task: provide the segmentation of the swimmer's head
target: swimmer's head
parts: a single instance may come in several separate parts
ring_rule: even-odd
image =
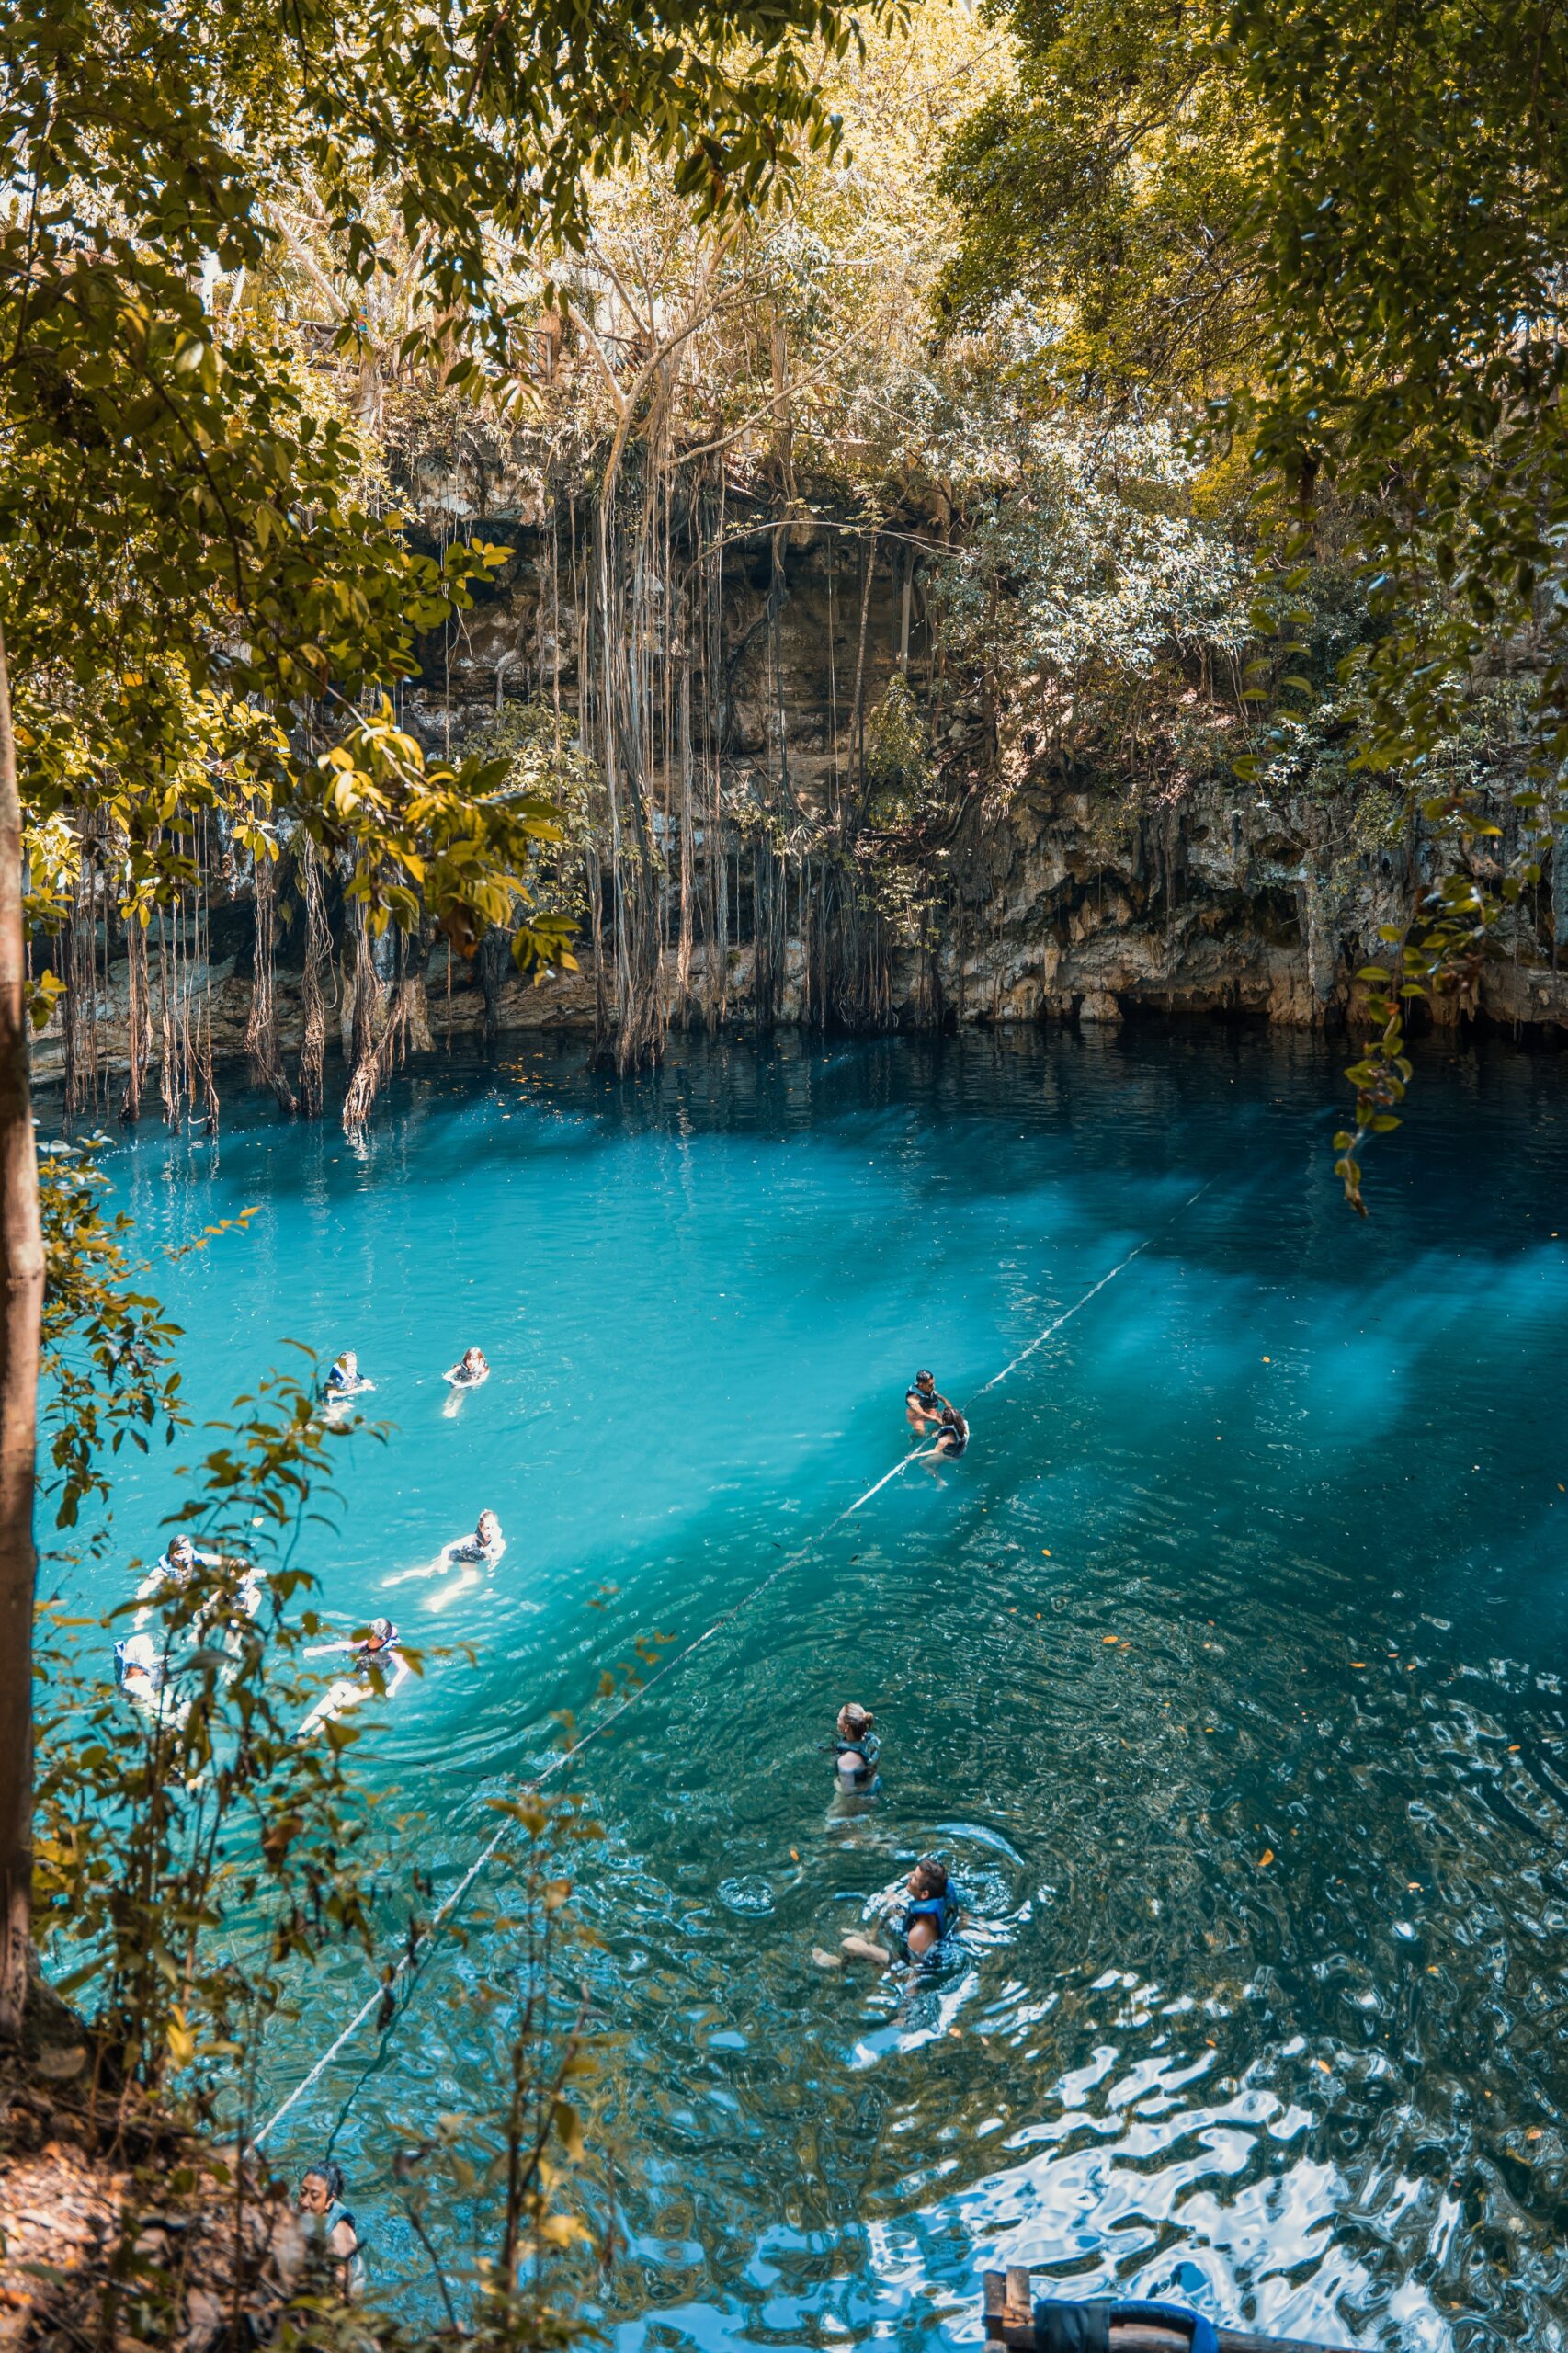
[[[908,1886],[910,1893],[917,1901],[938,1900],[948,1893],[949,1880],[946,1866],[935,1858],[923,1858],[916,1864],[909,1876]]]
[[[487,1540],[501,1534],[500,1525],[496,1514],[492,1510],[485,1509],[478,1517],[476,1532],[482,1540]]]
[[[391,1640],[393,1631],[392,1621],[383,1617],[378,1617],[371,1621],[369,1634],[371,1647],[382,1648]]]
[[[483,1351],[478,1347],[471,1347],[465,1350],[462,1360],[463,1366],[471,1370],[479,1370],[484,1366],[485,1360]]]
[[[840,1711],[837,1719],[837,1727],[840,1737],[858,1742],[872,1728],[875,1720],[873,1713],[858,1703],[846,1703]]]
[[[934,1374],[928,1370],[920,1370],[916,1376],[916,1385],[923,1390],[929,1391],[934,1389]]]
[[[358,1365],[357,1351],[346,1350],[336,1358],[336,1368],[343,1372],[351,1377],[357,1374]]]
[[[171,1540],[168,1549],[168,1556],[171,1562],[182,1566],[194,1565],[196,1556],[194,1542],[188,1534],[179,1533]]]
[[[956,1428],[960,1426],[960,1417],[956,1410],[949,1404],[943,1408],[940,1418],[942,1427]]]
[[[299,2201],[301,2210],[308,2213],[325,2213],[334,2201],[342,2198],[345,2184],[342,2169],[331,2160],[311,2166],[302,2177]]]

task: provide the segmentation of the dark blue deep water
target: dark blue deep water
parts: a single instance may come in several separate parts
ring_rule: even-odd
[[[598,2018],[619,2035],[608,2082],[626,2233],[608,2305],[623,2347],[973,2343],[981,2265],[1033,2260],[1068,2290],[1182,2293],[1231,2321],[1390,2349],[1568,2342],[1568,1062],[1498,1050],[1424,1059],[1407,1127],[1369,1156],[1369,1223],[1344,1210],[1330,1164],[1342,1056],[1305,1041],[1196,1029],[950,1041],[676,1049],[658,1078],[617,1087],[574,1044],[405,1074],[362,1149],[242,1105],[213,1154],[146,1131],[111,1158],[120,1200],[160,1240],[258,1203],[253,1230],[170,1270],[193,1404],[217,1413],[294,1340],[358,1349],[395,1435],[343,1447],[337,1533],[316,1546],[326,1604],[354,1621],[388,1606],[415,1640],[476,1647],[430,1661],[361,1744],[370,1775],[426,1818],[405,1849],[440,1894],[490,1833],[485,1798],[511,1788],[641,1631],[690,1637],[799,1546],[805,1555],[582,1761],[606,1836],[583,1876]],[[472,1940],[440,1951],[337,2139],[379,2285],[429,2278],[387,2182],[397,2137],[492,2090],[495,2025],[466,1993],[502,1960],[481,1911]],[[951,1966],[922,1984],[822,1974],[810,1960],[930,1848],[949,1858],[976,1918]],[[1117,1266],[1117,1277],[974,1409],[971,1453],[939,1477],[915,1465],[818,1544],[824,1527],[905,1451],[901,1391],[921,1362],[963,1400]],[[266,2049],[263,2097],[281,2097],[373,1983],[363,1957],[321,1965]],[[860,1816],[835,1813],[823,1743],[846,1698],[874,1706],[885,1737],[881,1799]],[[485,1507],[500,1513],[509,1551],[488,1581],[385,1586]],[[116,1516],[120,1556],[152,1553],[176,1491],[163,1458],[127,1472]],[[285,2163],[317,2148],[375,2043],[347,2052],[283,2128]],[[439,1372],[477,1340],[495,1374],[449,1419]]]

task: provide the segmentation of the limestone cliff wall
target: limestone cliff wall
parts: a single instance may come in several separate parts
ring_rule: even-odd
[[[915,514],[880,542],[866,603],[864,702],[873,711],[897,669],[907,678],[934,750],[930,801],[872,853],[920,871],[923,943],[892,947],[892,1018],[900,1024],[1123,1020],[1143,1011],[1248,1016],[1304,1029],[1357,1019],[1358,967],[1376,952],[1379,926],[1403,921],[1429,875],[1430,848],[1401,824],[1369,821],[1367,790],[1305,779],[1298,794],[1264,800],[1227,773],[1139,794],[1109,769],[1052,773],[1002,747],[996,713],[942,669],[926,608],[927,549],[945,518]],[[867,541],[859,527],[795,524],[779,531],[783,582],[774,576],[775,528],[763,510],[736,509],[722,577],[722,673],[706,684],[698,722],[705,756],[719,763],[727,810],[780,796],[808,822],[853,767],[852,716]],[[556,670],[567,715],[576,707],[576,615],[525,499],[509,500],[506,479],[479,477],[437,486],[450,506],[515,550],[495,593],[445,637],[424,645],[425,678],[403,696],[402,717],[435,750],[461,748],[511,699],[553,695]],[[1437,1003],[1435,1018],[1568,1029],[1568,842],[1539,895],[1520,911],[1470,986]],[[209,1005],[216,1056],[240,1055],[249,1005],[250,942],[243,895],[214,922],[215,961],[189,976]],[[492,1014],[506,1029],[592,1028],[595,988],[587,970],[535,983],[508,971],[493,997]],[[475,1038],[487,1021],[480,975],[441,948],[430,959],[416,1044]],[[731,938],[695,947],[695,981],[722,955],[732,1020],[747,1022],[752,949],[740,907]],[[91,1016],[101,1068],[124,1067],[128,976],[110,948],[108,983]],[[298,1046],[300,995],[286,932],[277,984],[281,1043]],[[782,1018],[801,1017],[806,956],[798,938],[787,943]],[[59,1019],[35,1043],[35,1073],[47,1080],[62,1063]],[[353,984],[340,958],[335,1018],[348,1035]]]

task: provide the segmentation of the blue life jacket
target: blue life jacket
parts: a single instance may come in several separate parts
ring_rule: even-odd
[[[1160,2302],[1094,2300],[1077,2302],[1042,2298],[1034,2304],[1034,2340],[1037,2353],[1108,2353],[1111,2324],[1142,2323],[1190,2331],[1190,2353],[1218,2353],[1219,2338],[1213,2324],[1207,2317],[1189,2309]]]
[[[916,1920],[923,1918],[929,1919],[935,1927],[938,1942],[945,1938],[960,1917],[961,1907],[950,1888],[942,1895],[911,1902],[905,1912],[903,1933],[906,1940],[912,1927]]]

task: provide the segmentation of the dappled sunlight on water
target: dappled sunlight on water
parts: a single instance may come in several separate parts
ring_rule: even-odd
[[[428,1825],[419,1860],[448,1886],[490,1831],[484,1802],[551,1752],[553,1709],[579,1707],[639,1632],[690,1637],[802,1543],[807,1555],[583,1761],[607,1836],[584,1881],[621,2139],[636,2153],[609,2313],[621,2346],[976,2341],[981,2264],[1032,2260],[1069,2290],[1185,2294],[1222,2318],[1389,2348],[1559,2338],[1568,2135],[1565,1619],[1567,1247],[1550,1230],[1568,1203],[1562,1063],[1496,1052],[1425,1066],[1407,1130],[1371,1156],[1369,1225],[1348,1217],[1334,1187],[1335,1059],[1306,1043],[1191,1029],[1170,1036],[677,1051],[660,1079],[621,1088],[588,1074],[574,1047],[416,1075],[393,1092],[364,1152],[256,1117],[233,1122],[216,1164],[146,1134],[121,1156],[132,1208],[173,1235],[257,1200],[256,1230],[176,1270],[198,1405],[216,1410],[291,1337],[358,1349],[397,1435],[347,1447],[338,1533],[319,1551],[328,1605],[351,1616],[492,1506],[509,1539],[499,1567],[428,1614],[437,1585],[395,1589],[405,1628],[479,1651],[432,1664],[366,1745]],[[436,1960],[339,2137],[377,2273],[425,2277],[385,2183],[397,2130],[483,2091],[496,2030],[463,1996],[487,1956],[477,1939]],[[1140,1242],[1150,1245],[976,1411],[966,1459],[899,1477],[817,1547],[808,1541],[904,1450],[901,1391],[920,1362],[961,1401]],[[971,1916],[918,1983],[814,1966],[930,1850],[948,1859]],[[267,2061],[279,2097],[370,1986],[365,1961],[320,1966]],[[825,1743],[848,1697],[875,1706],[884,1743],[875,1799],[836,1799]],[[286,2129],[291,2160],[319,2145],[374,2043],[317,2086]],[[136,1470],[119,1523],[127,1552],[153,1551],[168,1467]],[[474,1339],[495,1373],[449,1422],[439,1370]]]

